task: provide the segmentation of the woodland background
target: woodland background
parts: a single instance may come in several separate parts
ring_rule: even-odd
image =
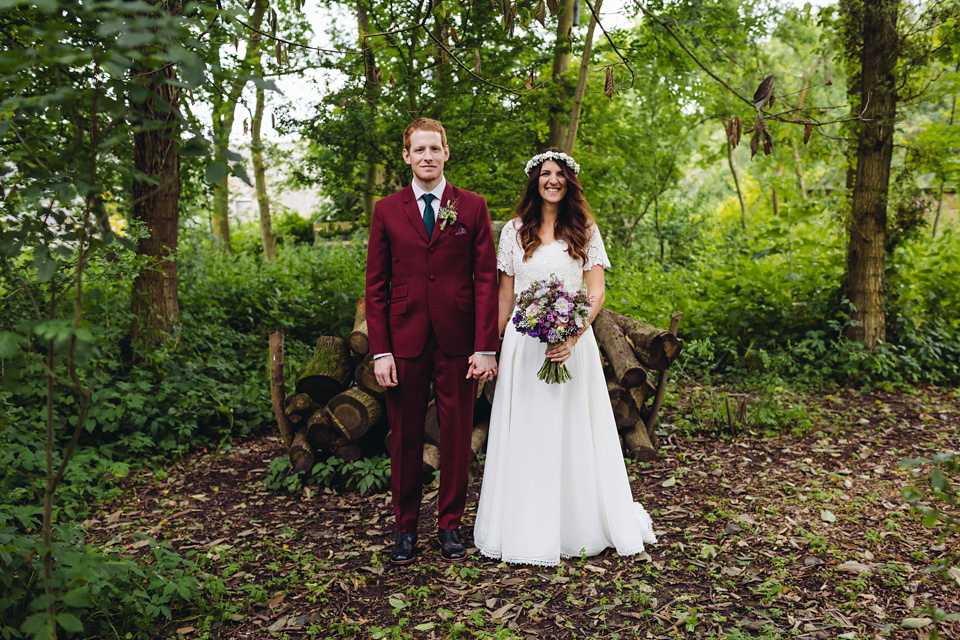
[[[960,64],[960,8],[954,0],[846,0],[818,7],[760,0],[631,1],[611,9],[597,0],[456,0],[254,1],[0,1],[0,637],[152,637],[179,633],[234,638],[230,630],[266,628],[253,613],[283,608],[283,597],[234,578],[261,560],[192,548],[166,529],[163,509],[119,517],[130,497],[168,491],[191,469],[236,449],[270,467],[248,481],[286,505],[346,499],[329,488],[345,475],[361,480],[365,492],[385,491],[388,461],[326,462],[293,476],[275,447],[266,354],[269,331],[284,330],[289,377],[305,363],[318,336],[349,332],[363,281],[365,224],[375,201],[411,179],[399,153],[404,125],[419,115],[443,120],[450,136],[449,180],[486,196],[494,219],[507,219],[519,194],[526,159],[549,144],[572,151],[614,266],[608,273],[608,307],[661,327],[679,309],[684,346],[660,421],[667,448],[662,488],[670,489],[682,443],[709,442],[730,451],[831,432],[847,445],[853,423],[811,406],[844,397],[849,406],[915,406],[928,428],[911,431],[885,449],[899,512],[933,551],[912,561],[945,600],[909,601],[888,634],[908,619],[926,619],[926,629],[954,629],[956,568],[957,512],[957,384],[960,380],[960,236],[957,224],[960,141],[956,110]],[[495,601],[490,616],[416,620],[412,610],[436,610],[431,580],[397,597],[378,581],[375,550],[373,572],[348,564],[331,570],[348,602],[298,633],[343,635],[521,637],[525,628]],[[700,628],[707,614],[671,618],[659,607],[640,626],[671,634],[781,634],[737,617]],[[375,585],[389,605],[365,622],[348,595],[359,583]],[[258,203],[253,218],[230,215],[237,179],[255,187]],[[297,211],[279,204],[284,193],[300,188],[319,194],[317,206]],[[882,594],[903,586],[893,569],[872,587]],[[767,604],[789,592],[766,581],[758,598]],[[550,616],[587,608],[558,597]],[[905,429],[921,418],[891,409]],[[129,537],[120,545],[108,533],[121,524]],[[278,517],[274,525],[293,532],[299,523]],[[693,564],[718,555],[712,542]],[[587,635],[558,622],[558,635]],[[653,519],[682,503],[664,500]],[[730,398],[750,411],[731,417]],[[481,579],[469,573],[450,577],[459,584]],[[578,621],[605,619],[604,608]],[[824,508],[817,526],[833,522]],[[649,472],[631,463],[637,480]]]

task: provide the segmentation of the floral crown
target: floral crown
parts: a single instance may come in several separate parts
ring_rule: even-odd
[[[573,158],[564,152],[552,151],[547,151],[534,156],[526,163],[525,170],[525,174],[529,176],[533,169],[548,160],[559,161],[564,162],[569,168],[573,170],[575,174],[579,174],[580,166]]]

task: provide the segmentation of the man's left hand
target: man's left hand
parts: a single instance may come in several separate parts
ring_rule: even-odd
[[[468,358],[469,366],[466,378],[472,377],[483,382],[491,380],[497,373],[497,361],[495,355],[479,354],[476,353]]]

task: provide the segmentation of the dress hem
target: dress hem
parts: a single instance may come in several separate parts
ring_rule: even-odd
[[[579,559],[581,555],[566,554],[561,552],[559,558],[552,558],[548,559],[542,558],[506,557],[500,552],[487,549],[477,544],[477,548],[481,555],[490,559],[497,560],[511,564],[551,567],[559,565],[562,560]],[[616,550],[617,555],[621,557],[629,557],[639,555],[645,552],[645,546],[641,545],[638,549],[623,552]],[[614,547],[606,547],[598,552],[586,554],[587,557],[594,557],[606,550]]]

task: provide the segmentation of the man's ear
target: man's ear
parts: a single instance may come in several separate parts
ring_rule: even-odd
[[[406,164],[411,164],[411,162],[409,152],[407,148],[402,149],[402,156]]]
[[[445,161],[448,160],[449,160],[450,154],[450,150],[448,146],[445,146],[444,149],[445,157]]]

